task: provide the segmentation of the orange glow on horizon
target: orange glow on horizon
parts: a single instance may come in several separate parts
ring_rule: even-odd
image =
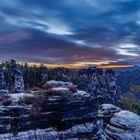
[[[69,68],[73,69],[85,67],[86,66],[75,64],[71,64],[67,65],[61,64],[43,64],[43,66],[50,68],[58,68],[62,67],[65,68]],[[29,66],[36,66],[38,67],[42,64],[38,63],[28,63]]]
[[[84,68],[89,67],[92,65],[80,64],[70,64],[66,65],[62,64],[43,64],[45,66],[49,68],[60,68],[60,67],[73,69]],[[133,67],[133,65],[96,65],[96,68],[124,68]],[[29,66],[36,66],[38,67],[42,64],[39,63],[28,63]]]
[[[124,68],[133,67],[133,65],[98,65],[100,66],[96,66],[96,68]]]

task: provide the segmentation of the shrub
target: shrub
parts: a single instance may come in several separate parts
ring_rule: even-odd
[[[25,93],[29,93],[29,94],[33,92],[30,90],[25,90]]]
[[[28,105],[33,104],[33,103],[35,99],[34,97],[30,97],[26,96],[22,98],[21,97],[18,103],[20,104],[24,104]]]
[[[135,93],[140,92],[140,85],[130,84],[130,91]]]
[[[41,89],[37,86],[36,86],[32,87],[33,92],[34,91],[37,91]]]
[[[135,98],[135,95],[131,93],[128,93],[124,95],[121,100],[120,103],[121,108],[132,111],[133,112],[140,115],[140,100]]]
[[[6,106],[11,105],[12,104],[12,100],[11,100],[10,96],[6,95],[1,97],[0,98],[0,104]]]
[[[11,94],[14,93],[14,94],[17,93],[21,93],[21,91],[17,89],[14,89]]]
[[[53,85],[45,84],[43,87],[44,90],[49,90],[58,86]]]
[[[2,104],[0,105],[8,106],[12,104],[12,100],[9,98],[10,99],[6,99],[0,102]]]
[[[48,94],[46,93],[44,94],[39,94],[35,99],[32,105],[32,107],[30,111],[29,115],[33,117],[37,117],[40,116],[41,112],[45,109],[45,106],[48,100]]]
[[[62,92],[61,91],[49,90],[48,89],[47,94],[50,96],[61,96],[62,94]]]
[[[10,98],[10,96],[6,95],[5,96],[1,96],[0,99],[0,103],[2,101]]]
[[[68,88],[70,89],[68,90],[72,91],[72,93],[78,92],[77,91],[77,86],[74,85]]]

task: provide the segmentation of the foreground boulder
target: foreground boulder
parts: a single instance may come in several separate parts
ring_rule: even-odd
[[[140,117],[137,115],[131,112],[127,111],[120,111],[119,113],[115,113],[113,117],[111,118],[110,122],[107,126],[105,130],[105,131],[107,138],[107,139],[112,140],[140,140]]]
[[[107,139],[108,140],[140,140],[140,117],[134,113],[133,113],[129,111],[119,109],[119,108],[109,104],[102,104],[98,112],[98,116],[104,119],[104,123],[108,125],[107,126],[105,125],[105,135]],[[110,117],[110,121],[109,119]]]

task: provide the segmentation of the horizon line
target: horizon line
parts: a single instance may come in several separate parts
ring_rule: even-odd
[[[135,65],[132,64],[95,64],[97,65],[93,64],[88,64],[84,63],[78,64],[79,63],[73,64],[50,64],[39,62],[27,62],[15,61],[19,64],[24,65],[27,63],[28,66],[32,67],[37,66],[35,67],[40,67],[42,64],[44,67],[51,68],[69,68],[73,69],[84,68],[93,67],[106,69],[107,68],[116,68],[114,69],[121,68],[127,68],[135,66]],[[3,62],[7,62],[5,61],[1,61],[1,63]],[[138,65],[136,65],[136,66],[140,66]]]

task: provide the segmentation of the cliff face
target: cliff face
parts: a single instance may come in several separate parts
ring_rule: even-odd
[[[100,129],[100,124],[97,118],[97,105],[93,102],[95,102],[95,100],[91,98],[83,98],[77,99],[77,97],[69,98],[59,97],[57,98],[53,97],[55,98],[50,98],[46,104],[46,106],[39,116],[35,117],[29,115],[29,112],[30,108],[23,107],[17,106],[2,107],[0,108],[1,112],[1,119],[0,117],[1,126],[0,133],[5,135],[1,135],[1,139],[5,137],[11,139],[9,138],[22,139],[31,139],[29,138],[35,139],[35,136],[38,140],[42,139],[41,137],[49,139],[54,140],[54,136],[57,139],[83,138],[88,139],[102,139],[103,136]],[[16,136],[18,137],[14,137],[10,134],[3,134],[5,133],[9,133],[9,132],[17,134],[13,131],[17,131],[21,132]],[[19,116],[17,117],[13,117],[13,112],[15,112],[14,116]],[[22,132],[24,131],[29,131],[27,132]],[[36,130],[36,129],[40,129],[41,130]],[[44,136],[45,134],[46,132],[46,136]],[[38,135],[36,134],[41,133]]]
[[[1,107],[0,115],[1,115],[0,121],[1,125],[0,133],[0,139],[3,140],[61,140],[77,140],[81,139],[86,140],[140,140],[139,131],[140,133],[140,117],[137,115],[131,112],[123,110],[110,104],[105,104],[101,105],[97,113],[97,106],[93,104],[94,100],[92,99],[83,99],[83,101],[74,99],[66,100],[59,98],[57,99],[51,99],[48,103],[49,107],[37,117],[31,117],[28,113],[30,108],[25,107],[21,106],[17,106]],[[18,117],[13,117],[13,112],[18,113]],[[18,135],[17,133],[18,130]]]
[[[81,98],[74,97],[68,98],[70,97],[53,97],[49,98],[44,110],[37,116],[30,116],[30,112],[31,108],[23,106],[6,106],[8,107],[1,106],[0,109],[0,139],[3,140],[50,140],[72,140],[70,139],[77,140],[81,139],[88,140],[140,140],[139,131],[140,133],[140,117],[132,112],[121,110],[121,109],[110,104],[104,104],[99,107],[99,110],[94,98],[88,97],[80,97]]]
[[[117,103],[120,98],[120,92],[116,83],[116,79],[115,72],[113,69],[108,69],[105,71],[102,69],[90,68],[86,70],[85,71],[81,70],[78,78],[77,78],[79,82],[76,83],[80,89],[84,90],[89,93],[92,97],[96,98],[96,99],[99,104],[108,103],[113,103],[111,104]]]

